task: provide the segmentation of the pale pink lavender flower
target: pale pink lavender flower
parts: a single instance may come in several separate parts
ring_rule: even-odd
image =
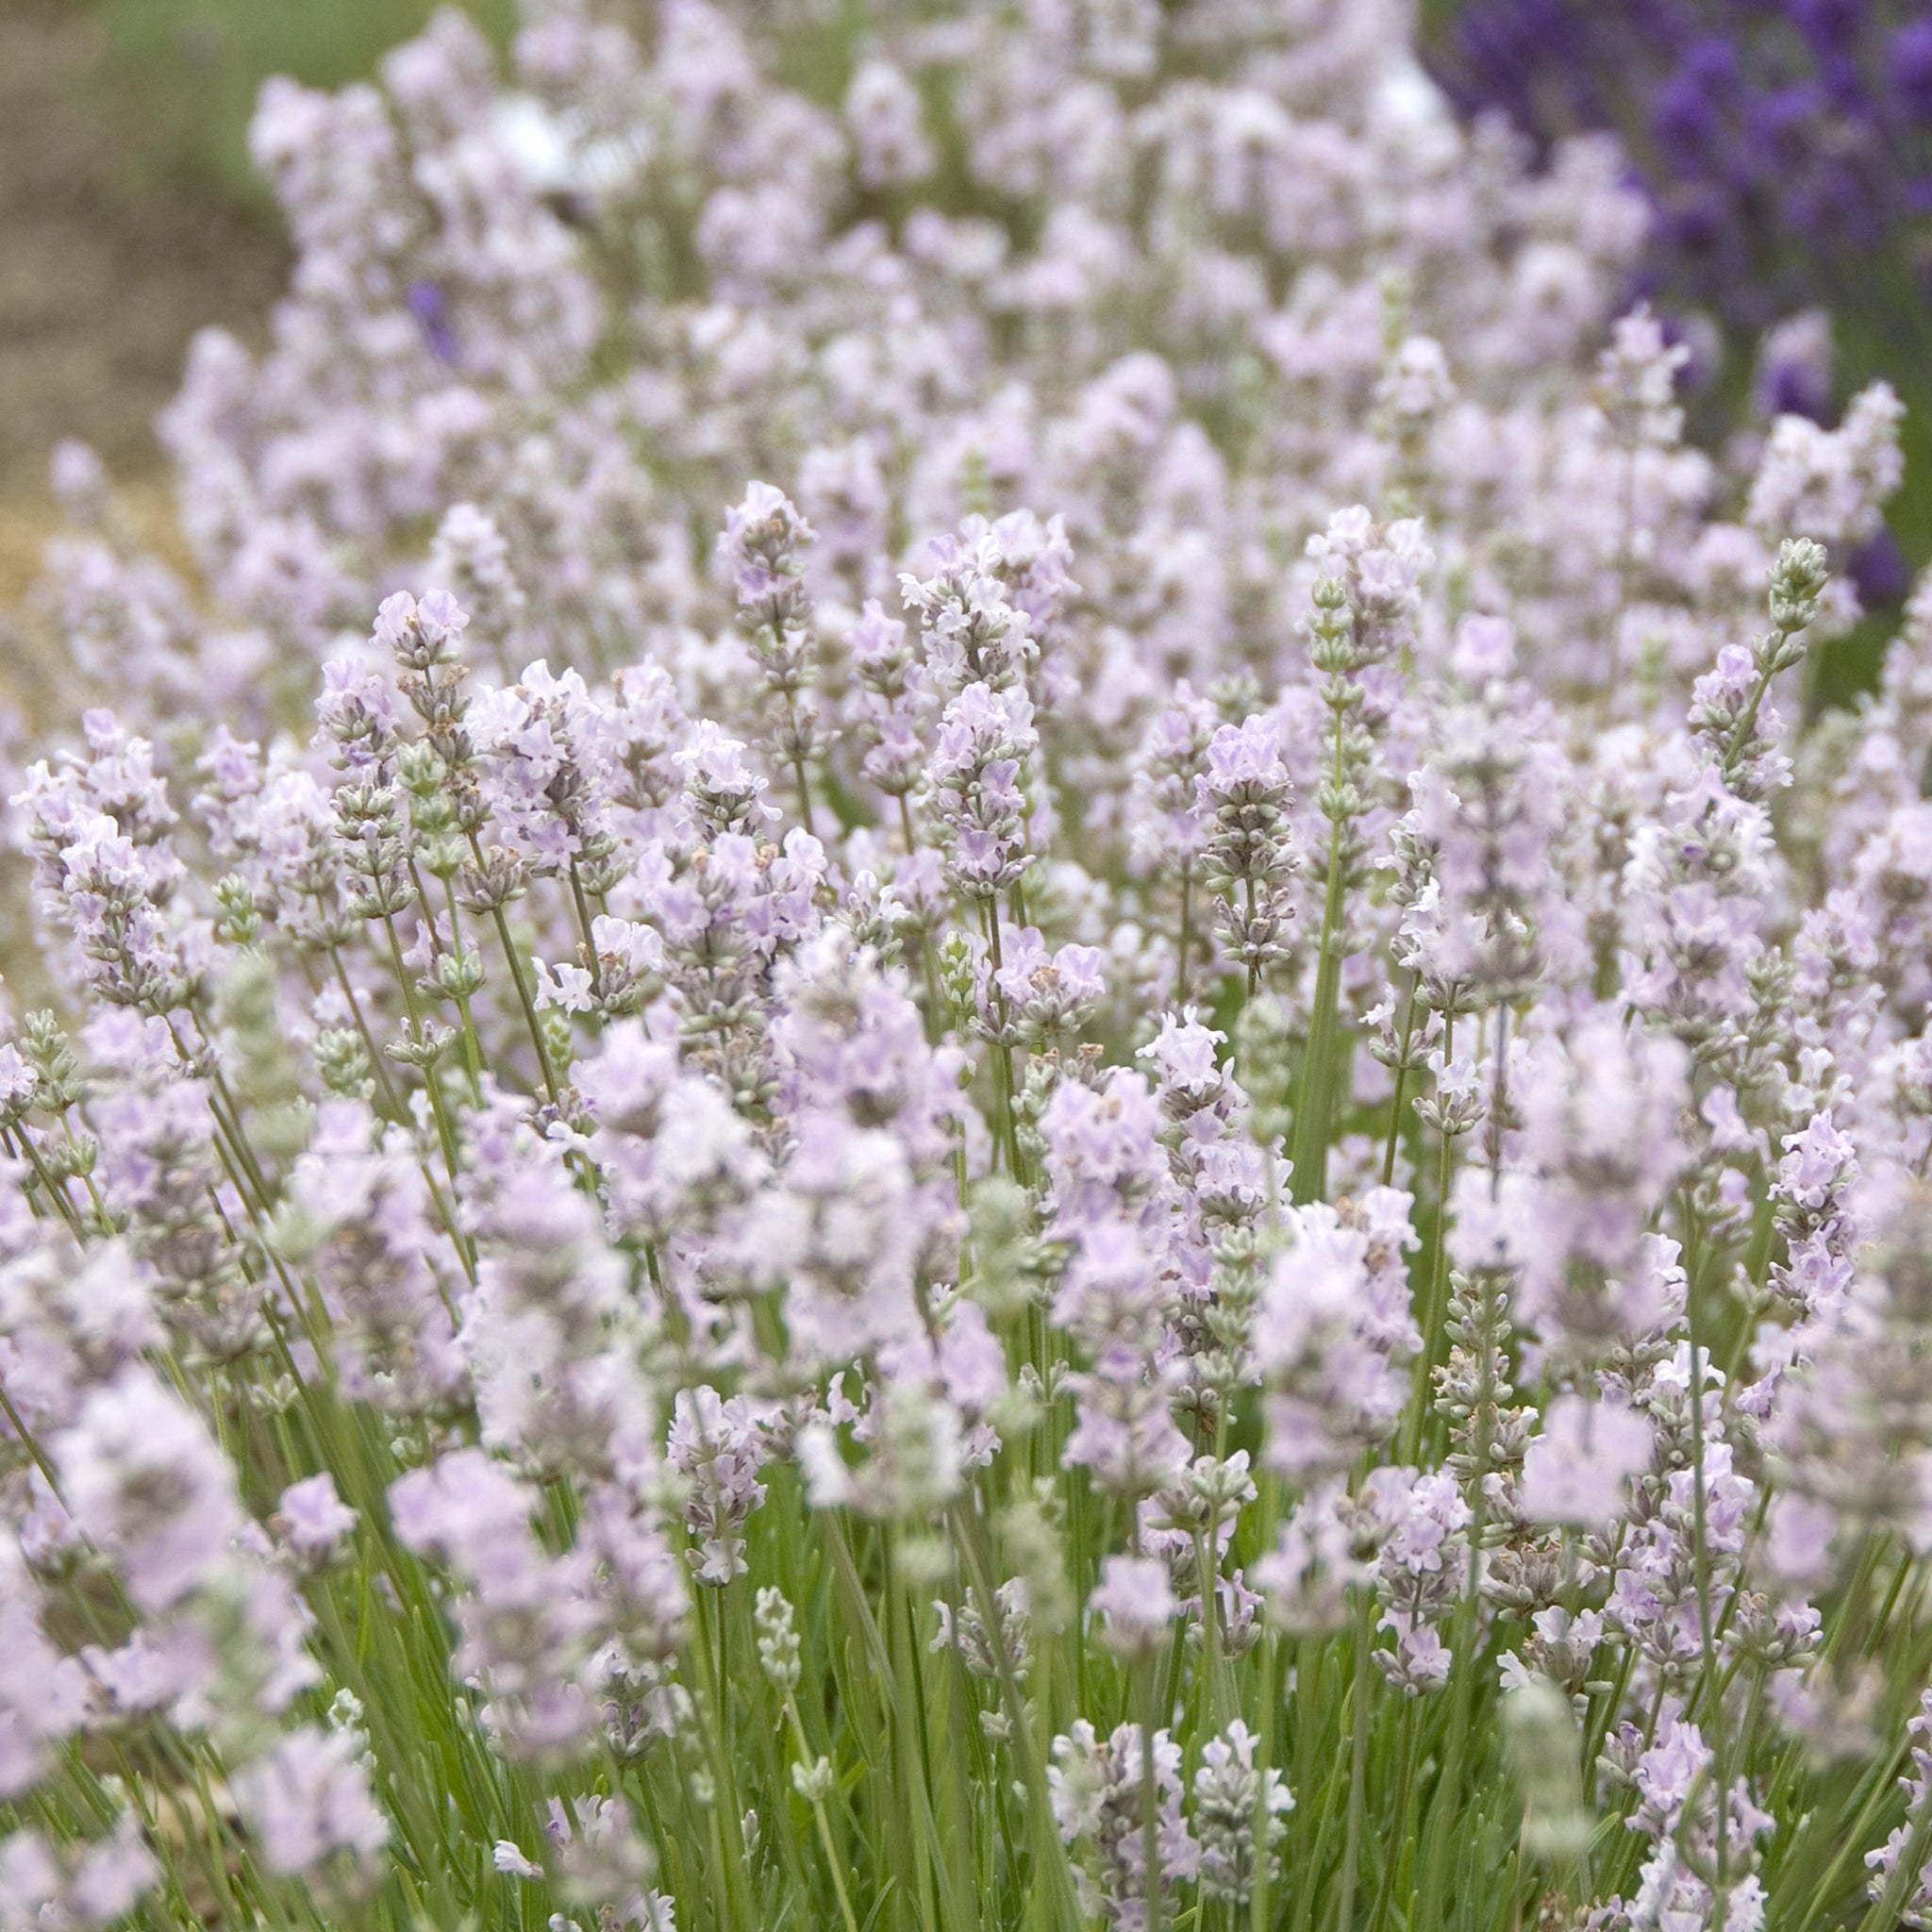
[[[51,1763],[126,1725],[225,1760],[258,1864],[337,1902],[383,1872],[384,1802],[413,1817],[410,1705],[358,1733],[288,1715],[333,1657],[341,1600],[449,1649],[450,1751],[511,1757],[550,1827],[448,1864],[606,1924],[668,1924],[642,1816],[596,1780],[605,1753],[711,1818],[724,1852],[658,1868],[766,1884],[783,1825],[744,1731],[732,1586],[781,1550],[807,1641],[882,1573],[941,1600],[940,1647],[982,1733],[959,1766],[1041,1807],[996,1888],[1052,1881],[1025,1862],[1057,1831],[1087,1909],[1129,1927],[1329,1880],[1274,1861],[1287,1793],[1241,1722],[1203,1722],[1266,1660],[1302,1724],[1333,1633],[1368,1628],[1360,1723],[1446,1688],[1467,1759],[1434,1769],[1457,1843],[1496,1683],[1543,1679],[1608,1730],[1603,1796],[1645,1836],[1632,1924],[1761,1914],[1757,1798],[1714,1777],[1849,1721],[1859,1690],[1807,1677],[1852,1551],[1932,1547],[1915,1174],[1932,1139],[1928,621],[1920,594],[1870,708],[1812,720],[1789,674],[1855,615],[1821,548],[1863,541],[1899,475],[1890,392],[1713,456],[1684,441],[1680,344],[1643,308],[1610,324],[1641,224],[1607,145],[1562,148],[1541,173],[1434,101],[1383,8],[1043,7],[917,23],[874,9],[836,108],[781,84],[783,30],[753,8],[669,5],[645,42],[584,0],[542,0],[498,81],[485,42],[450,15],[340,98],[273,86],[254,142],[295,233],[293,281],[261,359],[205,338],[166,425],[197,583],[135,550],[97,462],[65,452],[58,485],[84,530],[53,555],[39,615],[119,705],[16,787],[52,979],[82,1022],[1,1027],[0,1384],[8,1398],[0,1790],[52,1819]],[[148,1885],[147,1853],[92,1822],[0,1850],[0,1889],[25,1923],[98,1923]],[[834,1832],[912,1797],[863,1775],[794,1649],[785,1684],[811,1735],[775,1798],[817,1797]],[[1071,1641],[1108,1653],[1036,1790],[1024,1682]],[[1103,1738],[1091,1697],[1153,1680],[1168,1709]],[[279,728],[325,658],[310,742]],[[74,1615],[111,1594],[115,1626],[81,1648]],[[352,1436],[358,1466],[289,1478]],[[165,781],[194,768],[187,828]]]
[[[144,1367],[131,1364],[90,1393],[69,1427],[52,1444],[63,1499],[78,1531],[112,1560],[136,1603],[150,1612],[169,1609],[208,1579],[223,1561],[242,1522],[231,1468],[200,1418]]]
[[[1105,1558],[1101,1581],[1089,1597],[1089,1609],[1101,1620],[1100,1638],[1105,1646],[1125,1659],[1146,1658],[1164,1647],[1170,1628],[1179,1611],[1165,1564],[1148,1557],[1117,1556]]]
[[[1932,1753],[1926,1746],[1932,1736],[1932,1692],[1926,1692],[1907,1729],[1911,1744],[1910,1772],[1898,1779],[1907,1800],[1906,1820],[1894,1828],[1884,1846],[1867,1853],[1865,1862],[1873,1874],[1870,1884],[1873,1898],[1889,1900],[1901,1915],[1901,1924],[1922,1926],[1932,1905],[1932,1856],[1926,1856],[1924,1821],[1932,1786]],[[1909,1847],[1917,1847],[1924,1860],[1916,1874],[1907,1870],[1901,1880],[1897,1871]]]
[[[358,1522],[358,1512],[343,1504],[338,1494],[332,1474],[325,1471],[291,1485],[281,1492],[273,1524],[284,1544],[304,1564],[324,1562],[338,1554]]]
[[[285,1735],[266,1757],[239,1771],[234,1781],[235,1794],[270,1870],[284,1874],[315,1874],[338,1857],[352,1868],[352,1889],[375,1878],[374,1861],[389,1841],[390,1826],[372,1792],[366,1770],[358,1759],[359,1737],[348,1729],[327,1731],[307,1724]]]
[[[1407,1383],[1398,1365],[1415,1344],[1413,1330],[1403,1318],[1391,1322],[1386,1291],[1378,1295],[1371,1263],[1374,1245],[1367,1228],[1349,1225],[1326,1204],[1311,1203],[1283,1214],[1292,1241],[1277,1257],[1256,1316],[1251,1346],[1264,1383],[1269,1426],[1267,1458],[1275,1469],[1298,1483],[1350,1464],[1363,1449],[1379,1443],[1392,1432],[1407,1400]],[[1407,1236],[1405,1198],[1389,1203]],[[1402,1241],[1380,1252],[1398,1268]]]
[[[668,1464],[689,1486],[683,1512],[687,1527],[698,1542],[687,1555],[699,1582],[720,1589],[747,1571],[741,1527],[747,1515],[764,1501],[765,1487],[756,1479],[765,1453],[758,1420],[743,1395],[724,1402],[712,1388],[678,1391],[666,1452]]]
[[[106,1926],[124,1918],[160,1879],[160,1866],[142,1838],[138,1819],[126,1811],[108,1836],[55,1846],[42,1832],[31,1828],[18,1830],[0,1842],[0,1917],[17,1925]]]
[[[1081,1719],[1068,1735],[1055,1738],[1048,1778],[1054,1817],[1062,1840],[1075,1855],[1075,1876],[1085,1908],[1131,1932],[1144,1928],[1149,1877],[1161,1896],[1194,1877],[1201,1851],[1182,1816],[1181,1750],[1165,1730],[1155,1733],[1150,1746],[1158,1822],[1158,1873],[1148,1874],[1141,1824],[1144,1744],[1140,1724],[1120,1724],[1103,1743],[1091,1724]]]
[[[1544,1413],[1543,1426],[1525,1450],[1521,1489],[1523,1511],[1534,1522],[1608,1525],[1627,1508],[1629,1479],[1649,1470],[1654,1451],[1654,1431],[1647,1421],[1630,1410],[1568,1394],[1557,1397]]]
[[[1200,1846],[1199,1880],[1204,1897],[1225,1901],[1238,1907],[1250,1903],[1257,1867],[1266,1867],[1272,1877],[1278,1869],[1274,1848],[1287,1833],[1285,1815],[1295,1802],[1277,1771],[1256,1766],[1256,1739],[1241,1719],[1234,1719],[1224,1733],[1207,1741],[1192,1784],[1193,1828]]]

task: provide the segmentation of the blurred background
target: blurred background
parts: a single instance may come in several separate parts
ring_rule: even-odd
[[[1830,423],[1843,400],[1875,374],[1891,379],[1907,404],[1907,480],[1884,538],[1857,566],[1872,623],[1844,669],[1875,653],[1914,568],[1932,556],[1932,0],[1419,0],[1425,59],[1463,113],[1501,112],[1536,147],[1585,127],[1617,132],[1657,210],[1657,240],[1636,288],[1693,344],[1685,398],[1693,433],[1715,444],[1763,410],[1794,409]],[[23,589],[50,516],[44,479],[46,453],[60,435],[81,435],[100,450],[158,538],[166,521],[151,418],[173,391],[189,336],[211,320],[256,338],[287,266],[275,210],[247,162],[246,126],[258,86],[272,72],[331,87],[371,73],[383,51],[425,24],[433,0],[0,0],[0,605]],[[469,0],[467,10],[501,43],[509,34],[515,0]]]
[[[1907,402],[1907,486],[1893,513],[1893,537],[1863,558],[1859,586],[1869,607],[1897,598],[1907,569],[1932,555],[1932,5],[1913,0],[1424,0],[1424,40],[1435,75],[1463,113],[1501,112],[1536,146],[1586,128],[1614,132],[1653,202],[1657,224],[1638,291],[1670,317],[1715,324],[1724,358],[1692,358],[1687,402],[1707,437],[1723,434],[1751,405],[1834,421],[1840,402],[1874,375],[1890,378]]]
[[[44,476],[49,450],[61,436],[80,436],[97,447],[125,490],[125,505],[152,540],[166,542],[166,495],[151,420],[177,387],[185,347],[196,328],[217,320],[254,341],[286,273],[287,257],[274,204],[248,166],[246,128],[258,87],[272,72],[331,87],[371,73],[383,50],[419,29],[433,9],[430,0],[0,0],[0,607],[15,600],[31,577],[53,512]],[[468,8],[499,41],[508,35],[512,0],[479,0]]]

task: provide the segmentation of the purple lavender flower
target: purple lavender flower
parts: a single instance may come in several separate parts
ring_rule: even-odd
[[[447,302],[441,289],[430,281],[417,281],[408,287],[405,299],[409,312],[421,326],[425,343],[440,361],[455,365],[459,359],[458,342],[449,322]]]

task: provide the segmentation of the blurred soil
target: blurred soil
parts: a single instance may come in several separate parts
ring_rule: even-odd
[[[62,436],[79,436],[98,449],[122,489],[129,520],[165,543],[170,520],[165,474],[152,422],[175,391],[191,336],[212,322],[256,336],[286,272],[285,249],[271,222],[217,182],[166,159],[164,75],[140,72],[115,49],[97,12],[78,0],[0,0],[0,610],[17,604],[37,568],[41,542],[56,520],[45,481],[48,452]]]

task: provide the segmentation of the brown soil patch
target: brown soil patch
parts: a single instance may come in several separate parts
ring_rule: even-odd
[[[214,184],[158,158],[164,78],[129,72],[92,10],[72,0],[0,0],[0,608],[15,604],[37,565],[40,544],[55,518],[44,481],[48,453],[63,435],[86,439],[150,511],[163,481],[152,419],[175,391],[187,344],[196,329],[215,322],[255,335],[286,273],[286,251],[271,222]]]

